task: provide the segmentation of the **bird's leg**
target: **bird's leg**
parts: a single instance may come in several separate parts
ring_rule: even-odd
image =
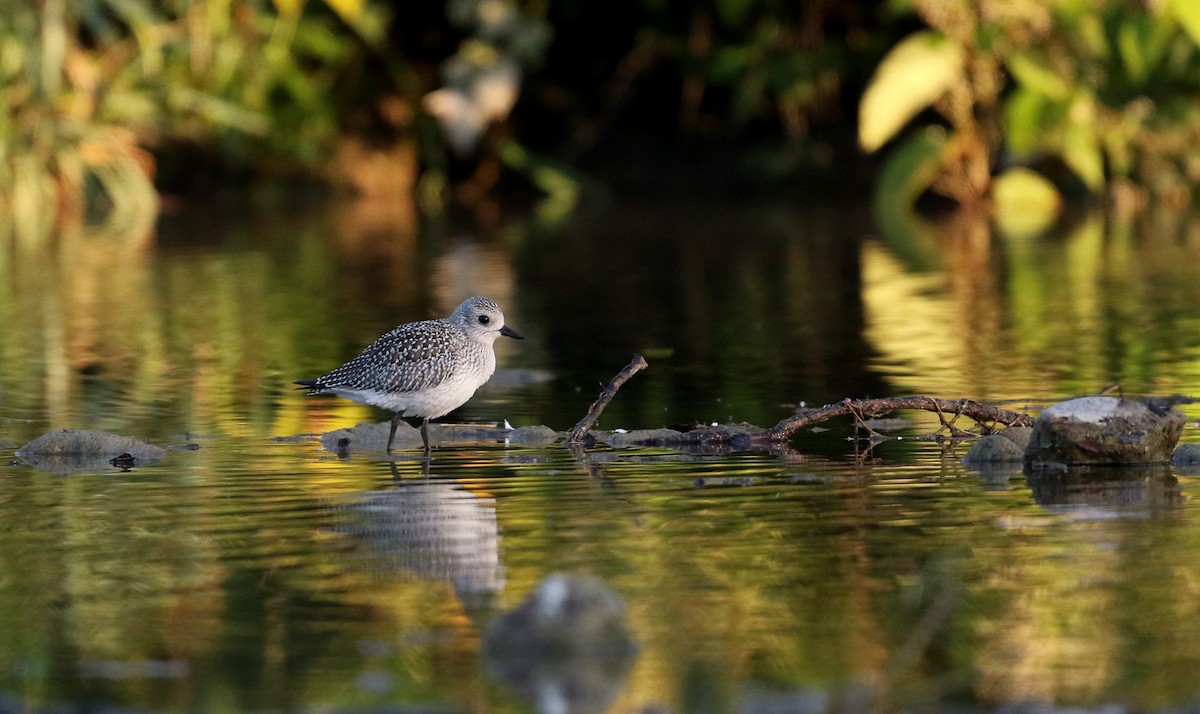
[[[401,413],[396,413],[391,421],[389,435],[386,451],[389,455],[392,451],[392,443],[399,423],[402,419]]]
[[[424,447],[424,457],[430,457],[430,447],[427,430],[429,420],[427,417],[422,420],[421,431]]]

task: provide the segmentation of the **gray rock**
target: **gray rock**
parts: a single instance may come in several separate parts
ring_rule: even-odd
[[[391,421],[378,423],[361,423],[351,428],[337,429],[323,434],[320,440],[326,450],[341,455],[353,453],[384,453],[386,450]],[[398,426],[393,443],[393,449],[404,449],[422,446],[420,430],[401,422]]]
[[[62,429],[49,432],[28,443],[16,452],[16,456],[24,463],[59,474],[94,472],[149,464],[161,461],[166,451],[160,447],[146,443],[132,437],[98,431]]]
[[[523,444],[550,444],[562,436],[548,427],[541,425],[507,429],[493,426],[469,424],[449,424],[429,423],[428,430],[431,447],[436,447],[440,444],[469,444],[509,442]],[[328,451],[341,455],[356,453],[385,453],[391,420],[377,423],[361,423],[353,427],[334,430],[321,435],[321,443]],[[422,448],[421,430],[403,422],[398,425],[393,445],[393,452]]]
[[[670,445],[682,443],[683,433],[671,429],[662,428],[658,429],[644,429],[634,430],[622,433],[614,432],[594,432],[597,439],[604,442],[613,447],[620,448],[634,446],[657,446]]]
[[[1132,464],[1165,462],[1169,460],[1186,421],[1186,415],[1173,408],[1153,409],[1143,401],[1105,396],[1095,396],[1069,400],[1047,407],[1035,422],[1025,455],[1027,463],[1058,462],[1071,465],[1090,464]]]
[[[1180,468],[1189,469],[1200,469],[1200,444],[1187,443],[1179,445],[1173,454],[1171,460],[1172,465]]]
[[[724,445],[730,445],[736,448],[750,448],[756,440],[764,436],[767,430],[761,427],[745,423],[739,424],[720,424],[703,427],[684,432],[666,428],[634,430],[625,433],[605,432],[595,432],[597,439],[617,448],[633,446],[699,446],[708,447]]]
[[[764,436],[767,430],[761,427],[743,422],[738,424],[718,424],[694,430],[684,433],[683,438],[684,443],[698,444],[707,446],[722,444],[729,444],[748,447],[754,439]]]
[[[530,445],[543,445],[552,444],[562,437],[560,433],[544,425],[518,427],[507,433],[506,437],[510,443]]]
[[[996,434],[1011,441],[1019,447],[1023,451],[1027,448],[1033,431],[1031,427],[1021,426],[1009,426]]]
[[[1001,434],[991,434],[981,438],[973,444],[971,448],[963,458],[963,462],[968,465],[1006,463],[1018,463],[1024,460],[1025,452],[1024,448],[1019,446],[1010,439]]]

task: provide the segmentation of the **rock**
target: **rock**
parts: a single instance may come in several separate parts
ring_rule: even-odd
[[[683,433],[672,429],[661,428],[659,429],[644,429],[634,430],[622,433],[616,432],[600,432],[596,434],[597,439],[606,443],[610,446],[617,448],[636,446],[660,446],[678,444],[682,442]]]
[[[132,437],[98,431],[62,429],[46,433],[16,451],[16,456],[24,463],[56,473],[63,474],[105,471],[115,468],[125,468],[159,462],[166,452],[160,447],[143,442]]]
[[[968,452],[963,458],[963,462],[968,465],[1022,462],[1026,452],[1023,447],[1001,434],[989,434],[976,441]]]
[[[1187,443],[1179,445],[1173,454],[1171,460],[1171,464],[1179,468],[1192,470],[1195,469],[1200,469],[1200,444]]]
[[[529,445],[547,445],[555,442],[563,436],[558,432],[544,425],[518,427],[508,432],[506,437],[510,443]]]
[[[996,434],[1011,441],[1019,447],[1023,451],[1027,448],[1033,431],[1031,427],[1021,426],[1009,426]]]
[[[561,435],[548,427],[542,425],[508,429],[494,426],[470,424],[447,424],[429,423],[428,428],[431,447],[453,443],[463,444],[502,443],[507,439],[510,443],[531,444],[546,444],[555,442]],[[361,423],[352,428],[337,429],[321,435],[321,443],[329,451],[342,456],[354,453],[385,453],[391,420],[377,423]],[[398,425],[393,444],[393,451],[420,449],[423,445],[420,429],[403,422]]]
[[[729,444],[741,448],[748,448],[755,439],[764,436],[767,430],[761,427],[743,422],[738,424],[718,424],[686,432],[683,436],[683,443],[696,444],[707,446],[723,444]]]
[[[1071,465],[1086,464],[1132,464],[1165,462],[1169,460],[1186,421],[1186,416],[1175,408],[1153,409],[1143,401],[1105,396],[1094,396],[1069,400],[1047,407],[1036,419],[1025,455],[1026,463],[1033,465],[1043,462],[1058,462]]]
[[[333,430],[322,435],[320,440],[326,450],[339,455],[347,455],[351,453],[386,453],[390,425],[389,421],[378,423],[360,423],[353,427]],[[420,431],[405,422],[398,425],[393,443],[393,449],[407,449],[415,446],[419,447],[423,444]]]
[[[596,434],[598,439],[615,448],[634,446],[699,446],[708,447],[726,445],[744,449],[751,448],[756,440],[764,436],[767,430],[761,427],[745,423],[706,426],[683,432],[667,428],[635,430],[624,433],[608,432],[600,432]]]
[[[623,680],[636,650],[625,625],[625,609],[621,598],[597,580],[577,575],[553,574],[544,579],[530,596],[515,609],[490,623],[484,634],[482,647],[483,657],[490,674],[533,702],[549,704],[542,699],[552,692],[554,707],[538,706],[541,711],[605,711],[620,692]]]

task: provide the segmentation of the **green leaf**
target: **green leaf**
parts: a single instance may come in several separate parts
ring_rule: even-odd
[[[1016,80],[1023,88],[1042,94],[1053,99],[1063,100],[1069,96],[1070,88],[1069,82],[1026,52],[1017,52],[1009,60],[1008,67]]]
[[[962,47],[940,33],[933,31],[920,31],[904,39],[885,56],[864,92],[859,111],[859,142],[865,151],[872,153],[896,135],[898,131],[921,111],[929,107],[956,83],[963,81],[964,53]]]
[[[1143,39],[1139,18],[1127,18],[1120,23],[1117,29],[1117,49],[1127,74],[1134,84],[1143,84],[1148,76],[1152,68]]]
[[[1008,150],[1020,157],[1026,157],[1036,152],[1041,146],[1046,128],[1044,118],[1049,101],[1044,94],[1020,86],[1006,100],[1004,109],[1005,129],[1005,138]]]
[[[881,170],[876,184],[874,201],[877,214],[885,215],[910,208],[930,186],[940,170],[942,153],[947,141],[946,131],[940,127],[929,127],[922,131],[914,134],[903,141],[890,153]]]
[[[1191,39],[1196,45],[1200,46],[1200,4],[1194,0],[1168,0],[1167,6],[1170,12],[1180,24]]]
[[[1064,127],[1062,152],[1064,161],[1092,192],[1098,192],[1105,185],[1104,163],[1103,156],[1093,123],[1089,120],[1092,112],[1080,112],[1074,107],[1069,111],[1072,118],[1087,114],[1088,119],[1076,119]]]

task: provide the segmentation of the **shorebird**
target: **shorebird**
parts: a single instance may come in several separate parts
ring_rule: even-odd
[[[387,453],[391,453],[396,429],[401,420],[420,421],[425,456],[430,454],[427,426],[430,420],[444,415],[465,403],[491,376],[495,369],[494,342],[500,335],[524,340],[523,335],[507,325],[500,307],[490,298],[476,296],[466,299],[449,317],[403,324],[384,334],[364,349],[361,354],[318,379],[297,381],[311,395],[331,393],[357,402],[381,407],[395,413],[390,425]]]

